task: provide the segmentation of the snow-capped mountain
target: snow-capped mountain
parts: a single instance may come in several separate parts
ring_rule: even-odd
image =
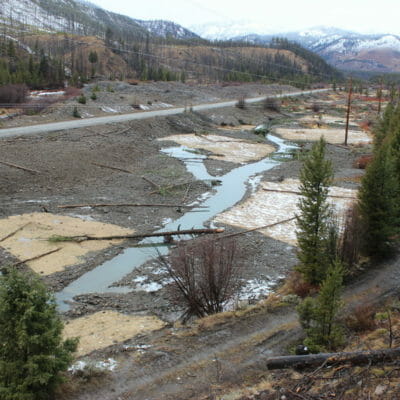
[[[198,25],[188,26],[191,30],[203,38],[210,40],[228,40],[237,37],[241,37],[251,33],[251,34],[262,35],[268,34],[268,28],[266,25],[255,22],[243,21],[227,21],[223,22],[212,22]]]
[[[171,37],[179,39],[199,39],[200,37],[196,34],[180,25],[173,22],[162,20],[153,20],[147,21],[135,20],[137,23],[146,29],[151,33],[157,36],[165,37]]]
[[[331,64],[339,68],[349,70],[359,70],[379,72],[400,72],[400,37],[392,34],[383,34],[367,35],[331,27],[315,27],[307,30],[291,32],[270,33],[266,27],[258,24],[254,25],[231,23],[226,22],[222,24],[208,24],[191,28],[202,37],[219,40],[223,39],[242,40],[258,44],[268,44],[273,37],[283,37],[299,43],[310,50],[320,55]]]
[[[144,21],[107,11],[85,0],[2,0],[0,4],[0,23],[15,27],[26,27],[30,26],[48,31],[58,31],[83,35],[104,35],[108,28],[113,34],[127,38],[138,36],[144,37],[149,33],[156,36],[180,38],[199,38],[196,34],[175,23],[167,21]]]

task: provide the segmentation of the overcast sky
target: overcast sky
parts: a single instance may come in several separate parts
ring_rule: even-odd
[[[94,3],[106,9],[138,19],[164,19],[176,22],[186,27],[211,22],[233,21],[252,22],[265,26],[265,31],[272,32],[284,32],[318,26],[332,26],[364,33],[391,33],[400,34],[399,16],[400,12],[400,0],[394,0],[254,0],[140,0],[90,0]]]

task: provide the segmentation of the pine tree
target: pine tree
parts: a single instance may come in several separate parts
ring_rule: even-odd
[[[303,275],[306,281],[313,284],[318,284],[322,282],[325,277],[327,267],[329,263],[329,258],[327,252],[327,242],[329,234],[329,225],[331,213],[327,201],[329,186],[332,180],[333,172],[330,160],[325,160],[325,152],[326,142],[322,137],[316,144],[314,144],[309,155],[305,161],[300,176],[300,185],[301,197],[298,204],[300,212],[297,216],[297,238],[299,249],[298,256],[300,263],[297,268]]]
[[[307,334],[304,344],[313,352],[317,352],[325,349],[332,350],[343,344],[344,339],[342,329],[337,320],[338,313],[342,305],[341,298],[344,270],[342,264],[336,260],[329,268],[318,295],[315,299],[308,297],[299,305],[297,309],[300,321]]]
[[[382,258],[390,254],[393,243],[393,238],[399,231],[399,183],[396,175],[395,166],[388,142],[384,142],[374,153],[373,161],[369,165],[363,178],[359,194],[359,200],[358,204],[364,229],[363,246],[365,254],[373,257]]]
[[[76,349],[77,340],[62,341],[62,331],[63,325],[57,314],[55,301],[38,277],[32,274],[23,274],[12,269],[5,269],[0,279],[0,399],[5,400],[36,400],[49,399],[54,390],[61,380],[59,372],[66,370],[72,360],[71,354]]]

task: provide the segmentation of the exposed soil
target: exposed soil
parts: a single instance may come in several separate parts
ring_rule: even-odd
[[[189,112],[171,117],[153,119],[2,140],[0,150],[0,160],[19,165],[40,172],[32,173],[0,164],[1,217],[36,212],[48,212],[113,224],[140,232],[151,232],[162,226],[167,219],[177,219],[182,213],[182,207],[109,207],[62,209],[58,205],[105,203],[140,203],[189,204],[213,189],[208,182],[194,181],[182,162],[161,153],[160,149],[177,144],[157,140],[179,134],[207,134],[250,141],[254,143],[265,141],[248,127],[264,124],[286,128],[299,126],[298,120],[306,116],[316,117],[310,107],[317,102],[337,118],[323,123],[333,126],[344,115],[345,94],[319,94],[301,99],[283,99],[281,113],[266,110],[260,105],[249,106],[244,109],[229,108],[200,113]],[[95,360],[112,357],[119,361],[116,370],[107,374],[107,387],[88,385],[83,389],[59,397],[74,399],[196,399],[217,392],[221,383],[241,380],[247,375],[263,371],[262,359],[269,354],[285,350],[289,339],[294,340],[299,334],[293,307],[270,295],[267,306],[260,306],[240,311],[222,316],[213,323],[206,319],[188,327],[180,327],[176,323],[183,309],[171,302],[165,284],[168,277],[156,271],[161,267],[151,260],[114,284],[131,286],[135,290],[127,294],[94,294],[77,296],[73,307],[64,317],[69,320],[107,310],[142,316],[155,315],[169,325],[161,330],[140,335],[134,330],[131,339],[91,353],[90,358]],[[135,86],[113,83],[114,92],[102,90],[100,98],[113,108],[122,98],[135,93],[147,102],[162,102],[180,106],[192,99],[194,104],[277,92],[286,88],[251,85],[224,87],[208,86],[192,87],[182,84],[158,83]],[[237,236],[246,280],[259,281],[261,286],[273,282],[277,285],[297,262],[295,247],[257,232]],[[369,151],[369,147],[328,145],[327,152],[335,170],[335,186],[357,189],[362,171],[353,167],[355,159]],[[60,290],[85,272],[110,259],[136,241],[127,241],[103,251],[90,252],[77,264],[43,278],[54,291]],[[262,181],[279,182],[288,178],[298,178],[303,155],[309,148],[310,144],[303,144],[299,151],[289,160],[262,174]],[[27,117],[6,122],[7,127],[34,122],[65,119],[64,109],[60,107],[41,116]],[[218,159],[208,158],[205,162],[208,172],[217,178],[239,165]],[[3,249],[0,254],[2,263],[16,262],[16,258]],[[250,302],[268,297],[271,287],[258,293]],[[355,123],[368,118],[369,113],[353,115]],[[145,290],[147,284],[159,284],[160,290]],[[239,228],[225,226],[227,233],[240,232]],[[187,182],[192,184],[170,189],[166,187]],[[250,185],[244,200],[252,194]],[[126,170],[111,169],[104,166]]]

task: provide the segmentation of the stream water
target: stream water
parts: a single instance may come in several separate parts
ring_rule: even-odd
[[[273,153],[271,157],[267,157],[259,161],[238,167],[218,178],[221,182],[220,186],[214,186],[215,192],[200,201],[202,208],[186,212],[182,217],[165,225],[159,232],[183,229],[202,228],[207,221],[211,221],[216,215],[233,206],[241,200],[245,194],[248,186],[249,179],[280,164],[278,160],[272,157],[286,154],[292,149],[297,148],[292,144],[285,143],[282,139],[269,134],[268,139],[278,147],[277,151]],[[154,244],[154,246],[128,248],[115,257],[83,275],[61,291],[56,294],[56,298],[60,311],[67,311],[74,296],[91,293],[126,293],[132,291],[131,287],[111,286],[116,282],[147,261],[155,258],[160,254],[168,254],[168,246],[158,245],[160,238],[148,238],[141,241],[140,244]],[[203,162],[205,156],[195,155],[182,145],[163,150],[163,152],[184,162],[188,171],[198,180],[215,180],[216,177],[209,175]]]

